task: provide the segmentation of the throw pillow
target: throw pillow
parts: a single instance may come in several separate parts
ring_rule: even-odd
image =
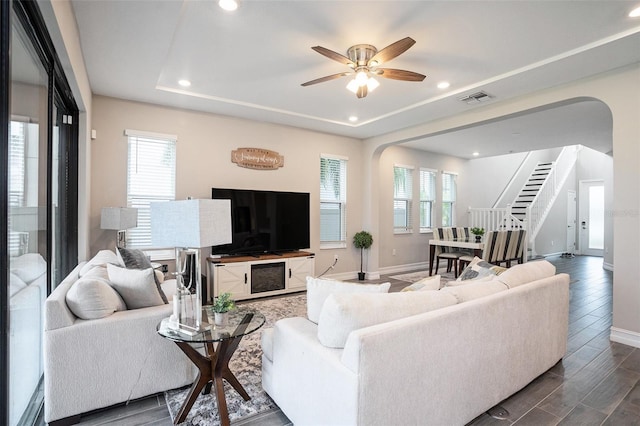
[[[126,305],[118,293],[108,284],[108,275],[105,268],[99,266],[94,268],[76,281],[67,292],[66,297],[66,304],[76,317],[87,320],[103,318],[112,314],[117,311],[121,311],[126,310]]]
[[[483,260],[476,256],[469,265],[465,268],[456,281],[458,282],[468,280],[476,280],[485,279],[489,280],[505,271],[507,268],[502,267],[491,264]]]
[[[307,277],[307,312],[309,320],[317,324],[319,319],[321,309],[326,299],[330,294],[337,293],[359,293],[364,292],[387,293],[390,287],[390,283],[376,284],[364,284],[344,282],[335,280]]]
[[[405,293],[400,292],[387,294],[357,294],[335,293],[327,297],[320,314],[318,325],[318,340],[325,346],[333,348],[343,348],[350,333],[355,330],[431,311],[456,304],[458,300],[449,293],[434,291],[427,292]]]
[[[118,254],[122,260],[122,264],[129,269],[142,269],[153,268],[149,259],[141,250],[118,247]],[[164,303],[168,303],[168,299],[163,291],[157,276],[154,273],[154,279],[158,291]]]
[[[43,257],[38,253],[27,253],[23,255],[11,258],[9,263],[11,272],[15,274],[27,284],[29,284],[34,281],[42,275],[46,273],[47,264]]]
[[[107,266],[108,274],[111,285],[120,295],[126,304],[128,309],[135,309],[161,305],[165,303],[159,293],[154,278],[155,274],[153,268],[139,270],[122,268],[109,264]]]
[[[97,266],[102,266],[106,268],[106,264],[112,264],[120,266],[123,266],[115,252],[108,250],[101,250],[80,269],[79,273],[79,277],[83,276]]]
[[[15,294],[21,290],[27,287],[27,284],[19,277],[13,273],[10,273],[10,277],[9,284],[10,282],[9,291],[9,296],[10,298]]]
[[[505,291],[509,288],[506,285],[496,280],[481,282],[472,282],[466,281],[466,284],[453,286],[448,286],[442,289],[441,292],[449,293],[456,298],[458,303],[462,303],[471,300],[490,295],[498,292]]]
[[[539,260],[516,265],[510,268],[501,274],[498,279],[500,281],[510,288],[513,288],[526,283],[549,277],[554,275],[556,270],[554,265],[545,260]]]
[[[439,274],[434,276],[426,277],[402,289],[401,292],[412,291],[420,291],[439,290],[441,282]]]

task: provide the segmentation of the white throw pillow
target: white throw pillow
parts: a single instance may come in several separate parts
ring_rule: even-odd
[[[66,294],[66,303],[75,316],[82,319],[89,320],[103,318],[112,314],[117,311],[121,311],[126,310],[126,305],[116,290],[111,287],[108,282],[106,268],[98,266],[91,270],[73,284]]]
[[[328,296],[323,306],[318,324],[318,340],[325,346],[333,348],[343,348],[350,333],[358,329],[438,309],[456,304],[457,300],[453,295],[439,291],[426,291],[422,292],[402,292],[386,294],[333,294]]]
[[[10,298],[21,290],[27,287],[27,284],[19,277],[13,273],[10,273],[10,277],[9,296]]]
[[[121,268],[108,263],[107,268],[110,284],[120,295],[126,304],[128,309],[136,309],[165,304],[158,290],[154,277],[155,274],[153,268],[143,269],[142,270]]]
[[[122,266],[124,265],[120,262],[116,253],[110,250],[101,250],[80,269],[79,273],[79,277],[82,277],[90,271],[97,266],[102,266],[106,268],[106,264],[110,264]]]
[[[352,283],[334,280],[309,277],[307,277],[307,314],[309,320],[317,324],[320,316],[320,312],[325,301],[330,294],[339,293],[387,293],[390,287],[390,283],[376,284],[366,284]]]
[[[401,292],[412,291],[426,291],[439,290],[441,283],[441,275],[436,275],[434,276],[426,277],[402,289]]]
[[[474,280],[466,281],[466,284],[445,287],[440,291],[452,294],[457,299],[458,303],[462,303],[471,300],[482,297],[499,292],[508,290],[507,286],[498,280],[478,282]]]
[[[540,260],[538,261],[533,261],[522,264],[515,265],[508,269],[497,277],[498,280],[511,288],[541,279],[553,276],[556,270],[555,266],[546,260]]]
[[[27,253],[17,257],[10,258],[10,271],[16,275],[28,285],[29,284],[34,281],[42,275],[46,273],[47,264],[43,257],[38,253]]]

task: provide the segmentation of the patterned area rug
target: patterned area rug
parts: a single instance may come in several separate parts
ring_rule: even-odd
[[[419,271],[403,274],[390,276],[390,278],[408,282],[413,283],[418,281],[429,276],[429,270],[425,271]],[[441,277],[441,283],[445,283],[452,280],[455,280],[453,273],[442,272],[444,273],[440,273]],[[445,270],[441,268],[441,270]]]
[[[266,329],[272,327],[275,322],[282,318],[299,316],[306,317],[306,293],[297,295],[247,303],[239,302],[239,305],[256,309],[265,315],[266,321],[264,326],[256,332],[244,337],[229,364],[231,370],[251,397],[250,401],[245,401],[228,383],[224,382],[226,399],[231,422],[276,408],[275,404],[262,388],[261,381],[261,360],[262,354],[260,342],[261,332]],[[220,424],[214,391],[207,395],[200,394],[189,413],[183,425],[211,426]],[[165,392],[165,397],[172,420],[176,416],[189,391],[189,386]]]

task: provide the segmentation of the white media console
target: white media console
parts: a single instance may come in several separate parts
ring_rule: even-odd
[[[306,276],[314,276],[314,254],[309,252],[297,251],[280,254],[266,254],[254,256],[229,256],[217,258],[209,257],[207,261],[207,276],[209,283],[213,283],[212,288],[214,297],[226,292],[231,293],[233,300],[240,300],[288,293],[306,290]]]

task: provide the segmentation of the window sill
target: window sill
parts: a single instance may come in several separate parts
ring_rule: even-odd
[[[409,229],[407,230],[394,230],[394,234],[396,235],[405,234],[412,234],[413,232],[413,230]]]
[[[331,249],[339,249],[346,248],[346,242],[336,242],[332,243],[321,243],[320,246],[320,250]]]

